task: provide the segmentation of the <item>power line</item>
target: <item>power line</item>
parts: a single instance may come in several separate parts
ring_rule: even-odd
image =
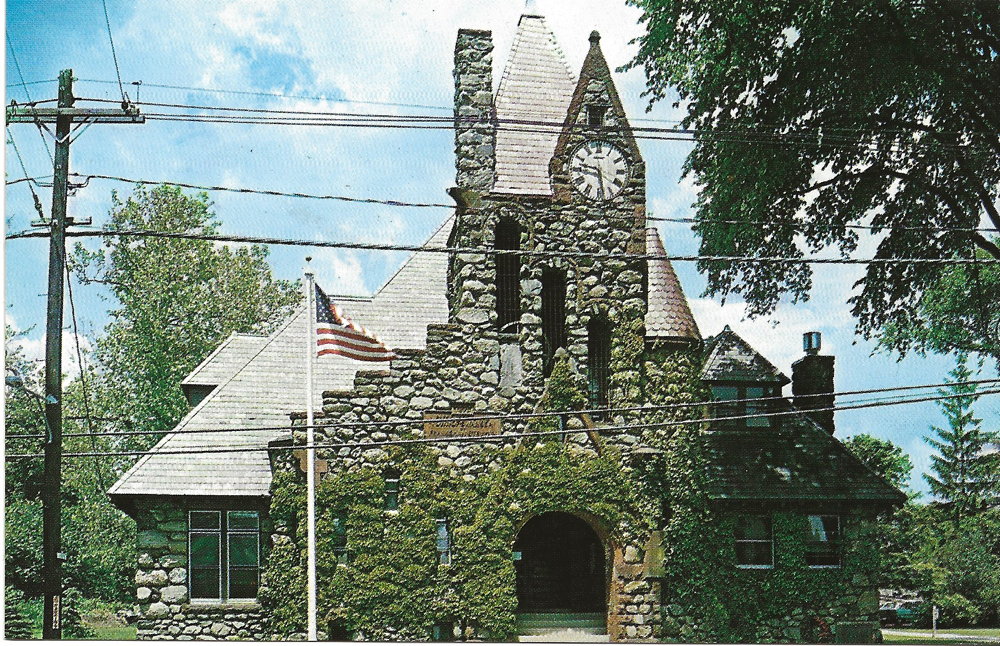
[[[196,190],[227,192],[308,199],[341,201],[353,203],[373,204],[398,207],[454,209],[454,204],[427,202],[414,202],[375,198],[364,198],[336,195],[316,194],[212,185],[203,185],[167,180],[146,180],[99,174],[71,173],[75,177],[79,177],[88,181],[96,179],[143,185],[169,185]],[[888,226],[877,227],[870,225],[834,224],[795,222],[753,221],[733,220],[699,220],[695,218],[672,218],[649,215],[645,218],[649,221],[757,226],[761,225],[794,227],[804,225],[821,228],[842,228],[883,231],[887,229],[968,232],[1000,232],[1000,229],[985,227]],[[41,176],[34,178],[27,178],[6,182],[9,185],[30,180],[41,179],[48,176]],[[631,217],[612,214],[605,214],[609,217],[632,219]]]
[[[787,403],[789,398],[782,395],[764,397],[720,400],[716,399],[666,404],[623,407],[609,407],[582,409],[572,409],[527,413],[510,413],[461,416],[463,421],[522,420],[568,415],[623,413],[643,413],[708,406],[729,406],[748,403]],[[969,385],[995,384],[1000,381],[999,377],[964,381],[876,388],[824,393],[821,396],[842,397]],[[134,431],[102,433],[102,436],[171,435],[242,432],[278,431],[289,430],[289,425],[277,426],[259,426],[221,427],[202,429],[186,429],[166,431]],[[425,420],[402,419],[397,420],[358,422],[337,422],[312,424],[312,428],[349,428],[354,429],[394,427],[423,425]],[[8,438],[27,439],[40,437],[35,435],[9,435]],[[908,394],[882,396],[879,400],[908,397]],[[85,437],[86,433],[70,433],[63,437]],[[293,428],[306,428],[306,426],[296,426]]]
[[[39,198],[29,177],[23,159],[17,146],[13,134],[8,126],[6,129],[11,144],[15,152],[21,168],[25,176],[23,180],[17,180],[17,182],[24,181],[28,181],[28,186],[32,196],[35,209],[41,220],[45,219],[44,211]]]
[[[66,282],[72,322],[76,354],[80,371],[80,378],[85,416],[93,452],[97,452],[96,438],[94,434],[93,421],[91,414],[87,381],[87,370],[81,349],[79,332],[72,286],[72,278],[70,269],[67,263],[66,268]],[[99,488],[99,494],[105,491],[104,478],[99,458],[95,456],[93,462],[97,484]]]
[[[117,57],[108,13],[106,0],[102,0],[104,15],[112,54],[116,72],[118,86],[120,90],[123,106],[128,102],[126,95],[124,91],[121,76],[119,65]]]
[[[953,265],[976,264],[1000,264],[1000,260],[992,259],[979,260],[964,258],[814,258],[690,255],[647,254],[571,251],[544,251],[457,247],[436,247],[375,243],[321,241],[228,234],[214,234],[141,230],[98,230],[94,231],[66,231],[66,237],[143,237],[257,244],[364,250],[369,251],[396,251],[480,255],[514,255],[528,257],[542,257],[643,260],[658,260],[682,262],[737,262],[783,264],[830,264],[839,265],[898,264]],[[47,231],[21,231],[6,236],[7,240],[33,238],[43,238],[49,235]]]
[[[970,396],[961,392],[960,394],[939,395],[901,400],[870,402],[851,405],[810,408],[803,410],[795,409],[784,411],[763,412],[747,415],[700,418],[659,422],[549,431],[532,431],[476,436],[417,438],[363,442],[353,442],[284,446],[280,447],[262,446],[207,445],[203,447],[190,447],[185,449],[161,450],[97,452],[98,456],[155,455],[182,455],[329,449],[356,448],[375,448],[386,446],[440,443],[482,443],[501,442],[516,439],[595,432],[599,434],[616,434],[629,431],[663,428],[686,425],[803,415],[807,413],[865,409],[951,399]],[[16,454],[6,456],[6,459],[40,458],[41,454]],[[63,454],[67,457],[90,457],[93,453],[80,452]],[[979,397],[1000,393],[998,389],[979,392]],[[282,430],[294,430],[286,427]]]
[[[26,96],[31,106],[37,103],[46,103],[53,100],[48,100],[40,102],[32,102],[31,97],[22,73],[9,33],[5,31],[9,50]],[[44,135],[40,124],[36,124],[41,138],[51,163],[54,163],[52,154]]]
[[[323,96],[291,95],[269,92],[208,88],[178,85],[149,83],[143,81],[141,86],[162,89],[170,89],[242,96],[254,96],[274,98],[283,98],[299,100],[308,100],[365,105],[376,105],[394,107],[405,107],[421,109],[442,110],[452,111],[451,107],[418,104],[412,103],[371,101],[354,99],[345,99]],[[77,79],[81,82],[104,84],[113,84],[113,81],[94,79]],[[49,81],[39,81],[36,83],[43,83]]]
[[[229,112],[251,113],[255,116],[226,116],[207,114],[196,115],[177,113],[145,113],[146,118],[154,120],[217,123],[238,123],[258,125],[289,125],[355,127],[369,127],[444,130],[451,130],[460,122],[478,123],[478,119],[470,118],[418,115],[396,115],[328,112],[221,106],[212,106],[146,102],[141,105]],[[626,132],[639,139],[696,141],[708,138],[715,140],[749,143],[784,143],[815,146],[864,145],[877,150],[880,142],[835,133],[849,129],[810,127],[811,135],[804,132],[777,132],[782,128],[774,127],[771,132],[751,129],[732,130],[617,126],[602,126],[600,132]],[[563,122],[523,119],[494,119],[489,123],[499,130],[556,134],[565,130],[584,130],[592,127],[584,125]],[[905,135],[902,139],[892,142],[891,146],[926,147],[931,144],[910,139],[905,132],[886,129],[882,133]],[[975,147],[969,144],[951,144],[935,142],[933,147],[961,149]],[[87,100],[108,103],[107,99],[92,98]],[[656,132],[671,136],[655,136]]]

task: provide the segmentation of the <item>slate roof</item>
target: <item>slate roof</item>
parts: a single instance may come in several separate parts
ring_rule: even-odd
[[[304,339],[306,321],[303,307],[269,336],[255,341],[238,334],[228,339],[184,381],[218,379],[217,387],[189,412],[181,422],[114,484],[108,493],[114,498],[138,495],[193,495],[268,496],[272,473],[266,451],[215,453],[171,453],[201,448],[263,448],[271,439],[288,434],[290,413],[305,409]],[[418,252],[371,298],[337,302],[352,319],[377,333],[384,342],[396,349],[425,347],[427,324],[447,321],[448,310],[445,291],[447,264],[447,254]],[[314,404],[319,408],[323,390],[351,388],[356,371],[374,365],[331,355],[314,363]],[[449,218],[427,242],[427,246],[446,246],[453,222]],[[266,430],[240,431],[247,427],[271,427]],[[217,432],[183,433],[208,430]]]
[[[496,135],[494,193],[551,196],[549,166],[576,86],[575,79],[554,37],[541,16],[528,14],[521,16],[510,54],[495,97],[496,116],[500,123]],[[504,124],[509,119],[551,122],[559,125],[550,127]]]
[[[648,261],[648,307],[645,321],[647,338],[684,338],[700,340],[701,336],[682,288],[669,260],[659,259]],[[666,256],[664,245],[656,228],[648,228],[646,232],[646,254]]]
[[[225,381],[244,365],[267,341],[267,337],[263,335],[256,335],[233,333],[213,352],[182,381],[182,385],[218,385]]]
[[[710,462],[711,498],[734,501],[776,500],[845,503],[897,504],[905,501],[905,495],[854,456],[841,442],[803,415],[775,418],[783,420],[778,428],[722,429],[709,431],[705,436]],[[785,401],[784,410],[792,407]]]
[[[784,385],[790,383],[790,379],[753,348],[727,325],[721,333],[709,339],[706,344],[706,357],[701,376],[704,381],[743,381],[768,382]]]

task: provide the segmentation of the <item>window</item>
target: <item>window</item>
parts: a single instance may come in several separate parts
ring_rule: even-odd
[[[337,564],[342,565],[346,565],[349,560],[349,554],[347,544],[347,517],[345,511],[337,511],[333,517],[331,542],[334,555]]]
[[[806,559],[809,566],[819,568],[841,566],[841,547],[842,541],[840,517],[833,515],[811,515],[807,517],[808,523],[809,538],[807,542]]]
[[[594,317],[590,321],[588,325],[588,391],[591,408],[601,408],[608,406],[608,396],[610,373],[610,327],[606,320]]]
[[[515,254],[496,255],[496,303],[497,325],[500,332],[517,332],[516,326],[520,319],[520,256]],[[516,222],[508,218],[502,218],[496,226],[494,247],[499,250],[517,250],[520,246],[520,227]]]
[[[436,547],[438,555],[438,563],[442,565],[450,565],[451,561],[451,545],[449,528],[447,519],[438,519],[436,522]]]
[[[719,402],[713,406],[713,417],[737,417],[742,419],[725,420],[716,423],[725,426],[741,426],[755,428],[775,426],[774,418],[766,416],[772,409],[773,400],[767,399],[776,395],[775,389],[771,387],[757,384],[753,385],[728,384],[712,386],[713,399]]]
[[[400,482],[400,472],[396,469],[387,469],[384,473],[384,489],[385,493],[384,506],[385,511],[399,510]]]
[[[565,347],[566,341],[565,325],[566,311],[566,276],[564,272],[549,269],[543,272],[542,278],[541,295],[544,371],[546,378],[551,371],[554,356],[557,349]]]
[[[761,569],[773,567],[773,541],[771,521],[768,516],[745,516],[738,518],[734,533],[737,562],[739,568]]]
[[[231,600],[256,598],[259,582],[260,554],[260,537],[259,514],[255,511],[190,511],[189,516],[189,586],[191,599]]]
[[[604,117],[607,110],[607,106],[599,105],[587,105],[587,111],[588,125],[590,126],[599,127],[604,125]]]

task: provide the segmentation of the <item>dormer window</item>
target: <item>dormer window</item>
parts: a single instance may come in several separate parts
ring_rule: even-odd
[[[772,410],[773,399],[777,394],[773,385],[757,384],[716,384],[712,386],[713,399],[716,403],[713,407],[713,417],[718,418],[731,417],[737,419],[719,420],[716,424],[729,427],[763,428],[777,425],[767,414]]]

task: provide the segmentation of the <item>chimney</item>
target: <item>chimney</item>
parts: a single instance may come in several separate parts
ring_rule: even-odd
[[[809,412],[813,409],[831,408],[834,404],[834,356],[819,354],[821,346],[821,334],[817,332],[808,332],[803,335],[803,345],[806,355],[792,365],[792,391],[795,407],[804,411],[817,423],[832,435],[835,433],[834,410],[817,410]]]
[[[493,47],[491,31],[460,29],[456,40],[454,62],[455,95],[454,112],[455,124],[456,180],[458,188],[486,193],[492,189],[494,179],[495,157],[495,116],[492,87],[492,55]]]

